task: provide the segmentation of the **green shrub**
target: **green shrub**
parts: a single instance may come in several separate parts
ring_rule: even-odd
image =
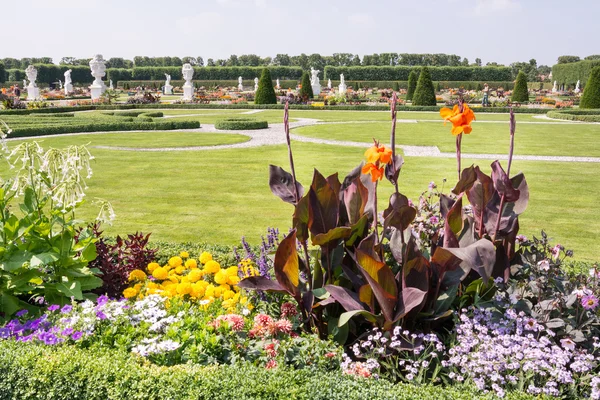
[[[401,81],[407,81],[411,70],[417,71],[422,67],[398,66],[347,66],[343,67],[329,66],[324,67],[325,75],[325,79],[333,77],[337,79],[342,72],[345,76],[346,80],[359,81],[392,81],[396,80]],[[429,67],[431,75],[431,79],[437,81],[480,81],[484,82],[497,81],[512,81],[511,67],[462,67]]]
[[[172,367],[161,367],[141,362],[128,354],[104,348],[80,349],[73,346],[46,346],[0,340],[0,400],[42,399],[47,400],[192,399],[226,400],[231,399],[356,400],[360,399],[403,400],[415,400],[432,399],[447,400],[494,399],[492,395],[478,392],[471,386],[419,386],[407,384],[392,384],[385,380],[357,378],[336,372],[317,372],[307,369],[276,368],[271,370],[246,364],[230,366],[200,367],[191,364]],[[521,393],[507,393],[505,398],[509,400],[525,400],[539,398]]]
[[[422,67],[422,68],[412,100],[412,104],[419,106],[436,106],[436,101],[435,92],[429,71],[429,67]]]
[[[301,89],[299,95],[301,98],[311,100],[314,96],[311,84],[310,76],[308,72],[304,72],[301,83]]]
[[[261,73],[264,67],[244,67],[194,67],[194,78],[200,80],[235,80],[237,86],[237,80],[240,75],[244,79],[253,79]],[[154,80],[164,82],[165,78],[164,74],[167,73],[171,75],[173,80],[181,80],[182,76],[181,67],[138,67],[131,70],[131,79],[141,81]],[[299,79],[302,75],[303,71],[301,67],[281,66],[269,66],[268,69],[273,77],[281,79]]]
[[[515,87],[512,94],[511,101],[514,102],[527,103],[529,100],[528,88],[527,83],[527,76],[523,71],[519,71],[516,80]]]
[[[588,80],[592,70],[596,67],[600,66],[600,60],[586,60],[582,61],[562,64],[557,64],[552,67],[553,80],[556,80],[559,84],[572,85],[574,86],[578,80],[583,84]]]
[[[399,85],[400,84],[396,81],[394,81],[392,85],[392,90],[396,92],[398,92],[400,88]],[[378,87],[380,86],[375,86]]]
[[[258,83],[258,88],[255,94],[254,104],[277,104],[277,98],[274,91],[273,84],[269,70],[266,68],[264,68],[261,75],[260,79]]]
[[[407,91],[406,100],[411,101],[413,98],[414,94],[417,84],[418,78],[418,74],[415,70],[411,70],[411,71],[408,78],[408,86]]]
[[[269,127],[267,121],[251,119],[249,118],[228,118],[224,119],[218,120],[215,123],[215,128],[221,130],[245,130],[264,129]]]
[[[546,114],[550,118],[566,120],[585,122],[600,122],[600,112],[593,114],[584,114],[577,110],[571,110],[567,111],[551,111]]]
[[[0,62],[0,83],[4,83],[8,78],[4,63]]]
[[[76,115],[73,113],[39,113],[35,114],[32,114],[33,117],[46,117],[61,118],[66,117],[68,118],[73,117]]]
[[[592,109],[600,108],[600,67],[595,67],[592,71],[586,84],[580,104],[580,108],[587,109],[591,108]]]

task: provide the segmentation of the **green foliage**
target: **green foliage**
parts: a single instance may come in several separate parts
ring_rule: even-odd
[[[408,79],[408,85],[407,89],[406,100],[411,101],[413,98],[414,92],[416,88],[419,75],[415,70],[411,70]]]
[[[585,109],[600,109],[600,66],[593,69],[585,86],[584,92],[580,104],[580,108]]]
[[[0,83],[4,83],[8,78],[4,63],[0,62]]]
[[[515,102],[526,103],[529,101],[529,98],[527,82],[527,78],[526,74],[522,71],[520,71],[517,76],[515,87],[512,94],[511,101]]]
[[[245,130],[264,129],[268,128],[268,122],[264,120],[259,120],[248,118],[228,118],[224,119],[218,120],[215,123],[215,128],[221,130]]]
[[[420,74],[415,90],[412,100],[412,104],[416,106],[436,106],[436,100],[435,91],[431,77],[428,67],[423,67]]]
[[[16,147],[7,160],[17,166],[15,175],[4,182],[0,189],[0,304],[0,315],[6,318],[23,308],[34,310],[33,302],[43,297],[48,303],[66,304],[71,298],[82,300],[94,289],[101,285],[101,280],[95,276],[96,271],[88,268],[88,263],[96,258],[96,249],[92,232],[87,227],[80,231],[75,215],[75,209],[83,199],[84,173],[91,174],[89,151],[83,146],[71,146],[65,150],[51,149],[45,152],[36,142],[25,142]],[[73,162],[75,156],[78,160]]]
[[[254,104],[277,104],[277,98],[274,91],[273,84],[270,73],[268,68],[264,68],[258,83],[258,88],[255,94]]]
[[[578,80],[584,85],[588,80],[592,70],[596,67],[600,66],[600,60],[586,60],[582,61],[564,64],[557,64],[552,67],[553,80],[556,80],[559,84],[572,85],[574,86]],[[582,87],[585,89],[585,86]]]
[[[223,80],[203,80],[195,79],[192,81],[196,87],[204,87],[208,88],[219,87],[237,87],[238,83],[237,78],[235,80],[231,79]],[[148,87],[155,83],[161,87],[164,83],[164,79],[153,81],[141,80],[132,80],[118,81],[117,86],[125,88],[134,88],[140,86]],[[287,88],[295,89],[298,84],[298,80],[280,80],[280,84],[283,89],[289,89]],[[175,87],[182,87],[185,81],[178,79],[180,80],[172,79],[171,84]]]
[[[558,119],[587,122],[600,122],[600,111],[596,111],[576,110],[570,110],[566,111],[551,111],[547,113],[548,117]]]
[[[392,90],[396,92],[398,92],[400,88],[399,85],[398,81],[393,81],[392,86]]]
[[[407,81],[411,70],[420,70],[420,67],[397,66],[395,67],[386,66],[354,67],[341,67],[325,66],[325,79],[333,77],[337,79],[342,72],[345,76],[346,80],[361,81]],[[507,67],[491,67],[429,67],[432,80],[438,81],[512,81],[511,68]]]
[[[107,68],[106,72],[107,74],[107,80],[112,80],[118,87],[119,81],[130,81],[132,78],[132,70],[128,69],[120,68]]]
[[[558,59],[558,64],[563,64],[579,62],[581,57],[577,56],[563,55],[565,56],[559,56]]]
[[[264,67],[194,67],[194,79],[203,80],[237,80],[240,75],[244,79],[253,79],[261,73]],[[143,81],[148,80],[155,80],[164,82],[165,77],[165,73],[170,74],[173,80],[181,80],[182,76],[181,67],[136,67],[131,70],[131,79]],[[273,77],[281,79],[298,79],[302,76],[303,70],[298,67],[270,66],[268,68]]]
[[[310,370],[297,370],[286,368],[267,369],[246,364],[227,366],[204,367],[191,364],[167,368],[141,363],[125,352],[102,349],[78,349],[72,346],[49,346],[26,344],[3,340],[0,344],[0,392],[3,400],[41,399],[48,400],[110,400],[133,399],[280,399],[285,398],[301,400],[343,400],[356,399],[409,400],[435,399],[446,400],[494,399],[493,395],[483,395],[471,386],[438,387],[403,384],[392,384],[385,380],[365,379],[342,375],[338,372],[324,372],[316,374]],[[507,393],[506,400],[532,400],[536,397],[520,393]]]
[[[304,72],[303,77],[302,75],[301,88],[299,94],[299,96],[305,100],[311,100],[314,96],[311,83],[310,76],[308,72]]]

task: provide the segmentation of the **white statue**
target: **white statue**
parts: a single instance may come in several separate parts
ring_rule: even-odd
[[[23,88],[26,88],[27,86],[27,80],[25,79],[23,79]]]
[[[64,72],[65,83],[64,84],[64,92],[66,96],[73,92],[73,88],[71,74],[72,70],[70,69]]]
[[[239,91],[243,91],[243,79],[240,75],[238,79],[238,89]]]
[[[580,80],[578,80],[576,86],[575,90],[574,91],[575,93],[579,93],[581,92],[580,85]]]
[[[554,86],[553,84],[552,92],[554,93],[558,92],[557,85],[557,81],[554,81]]]
[[[318,96],[319,95],[321,90],[320,81],[318,75],[320,71],[315,69],[311,67],[311,83],[312,89],[314,96]]]
[[[62,89],[63,89],[63,84],[61,80],[59,78],[58,82],[59,84],[59,88]]]
[[[27,100],[35,100],[39,98],[39,89],[37,86],[36,82],[38,71],[33,65],[29,65],[25,71],[28,81],[29,79],[29,84],[27,87]]]
[[[258,85],[259,79],[256,77],[254,80],[255,85],[254,89],[255,93],[258,89]]]
[[[279,77],[278,79],[277,77],[276,82],[276,89],[279,89],[277,90],[281,89]]]
[[[184,86],[183,84],[184,94],[182,100],[189,101],[193,100],[194,92],[194,87],[192,81],[194,70],[190,63],[185,63],[182,68],[182,74],[185,81]]]
[[[110,82],[109,85],[110,90],[114,90],[114,88],[113,81],[111,80],[108,81]]]
[[[331,79],[328,79],[328,85],[327,83],[328,89],[332,90],[330,89],[332,89],[332,84]]]
[[[171,84],[171,75],[165,73],[166,81],[164,87],[164,94],[169,95],[173,94],[172,93],[173,86]]]
[[[99,99],[106,89],[106,86],[102,80],[102,79],[106,74],[106,70],[105,61],[101,54],[97,54],[90,60],[89,65],[91,70],[91,74],[95,79],[90,87],[91,95],[91,99],[95,100]]]
[[[340,78],[339,93],[342,94],[346,93],[347,89],[347,85],[345,83],[345,79],[343,74],[340,74]]]

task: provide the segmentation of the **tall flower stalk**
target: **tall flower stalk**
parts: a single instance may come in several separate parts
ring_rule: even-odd
[[[510,179],[510,171],[513,157],[514,147],[514,140],[516,128],[516,124],[514,112],[511,106],[510,111],[509,125],[510,129],[510,141],[508,161],[506,176]],[[502,192],[501,199],[498,214],[495,226],[494,234],[493,239],[495,241],[500,225],[503,209],[505,202],[505,194]]]
[[[390,144],[392,151],[392,157],[391,166],[393,171],[397,170],[396,169],[396,149],[395,138],[396,134],[397,112],[396,108],[397,102],[397,95],[395,91],[392,97],[391,110],[392,124],[391,133]],[[395,193],[399,193],[397,180],[394,181]]]
[[[442,108],[439,113],[446,122],[451,122],[453,125],[451,133],[456,136],[456,148],[457,166],[458,178],[460,181],[461,171],[461,152],[462,138],[463,134],[470,134],[472,130],[471,123],[475,118],[473,111],[464,102],[462,98],[458,98],[458,104],[454,106],[452,110],[448,108]]]

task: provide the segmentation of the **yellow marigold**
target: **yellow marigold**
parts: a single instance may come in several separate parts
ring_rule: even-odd
[[[187,276],[188,280],[193,283],[198,281],[201,279],[202,275],[201,271],[198,269],[194,269],[190,271],[190,272]]]
[[[171,298],[177,295],[177,286],[179,285],[170,285],[162,294],[168,297]]]
[[[175,273],[180,275],[185,271],[185,267],[181,266],[179,266],[175,268]]]
[[[198,267],[197,261],[194,259],[187,259],[185,263],[185,267],[189,269],[194,269]]]
[[[204,271],[208,273],[215,274],[219,272],[221,268],[220,269],[220,265],[218,262],[211,260],[210,260],[205,264]]]
[[[165,280],[167,281],[162,282],[161,288],[164,289],[165,289],[169,286],[176,284],[178,282],[175,282],[175,283],[169,280]]]
[[[222,284],[219,286],[222,290],[222,292],[229,290],[231,290],[231,287],[229,285],[225,284]]]
[[[197,282],[197,284],[206,289],[210,284],[210,283],[204,280],[201,280]]]
[[[179,280],[177,275],[170,275],[168,278],[168,280],[176,284],[179,283]]]
[[[248,302],[248,298],[246,297],[240,297],[239,300],[240,304],[244,305],[245,304]]]
[[[137,296],[138,292],[136,289],[132,288],[126,288],[123,292],[123,296],[128,299],[133,298]]]
[[[214,281],[219,285],[227,283],[228,279],[228,276],[225,270],[221,270],[214,275]]]
[[[240,278],[237,276],[228,276],[227,284],[232,285],[232,286],[236,285],[240,282]]]
[[[160,267],[160,265],[158,263],[154,262],[148,264],[147,269],[150,274],[152,274],[155,269]]]
[[[155,279],[162,280],[166,279],[168,275],[168,271],[164,268],[162,267],[158,267],[157,269],[156,267],[152,273],[152,275]]]
[[[189,253],[187,251],[183,251],[181,252],[180,253],[180,257],[183,258],[189,258]]]
[[[192,291],[191,296],[195,298],[202,298],[205,294],[205,287],[199,284],[200,283],[194,283],[196,284],[192,284]]]
[[[147,277],[147,276],[142,270],[136,269],[132,271],[131,271],[128,278],[129,281],[137,280],[138,281],[144,281]]]
[[[181,283],[177,285],[177,292],[179,295],[183,295],[190,294],[192,291],[192,285],[189,283]]]
[[[146,286],[149,289],[157,289],[158,287],[158,286],[155,282],[151,282],[151,281],[147,283]]]
[[[223,294],[223,299],[226,300],[233,299],[235,295],[235,293],[234,292],[230,290],[226,290]]]
[[[215,297],[215,286],[211,284],[209,284],[205,289],[205,297]]]
[[[143,286],[143,284],[142,283],[138,283],[134,285],[133,288],[137,290],[139,292]]]
[[[177,256],[173,257],[171,257],[168,262],[169,265],[174,268],[182,265],[183,263],[183,261],[181,257]]]
[[[199,259],[202,264],[206,264],[208,262],[212,260],[212,256],[211,254],[207,252],[203,252],[200,256]]]
[[[225,270],[226,274],[230,276],[237,276],[238,274],[238,267],[236,266],[231,266]]]
[[[222,307],[229,310],[230,309],[232,309],[235,305],[236,304],[234,300],[233,302],[233,299],[227,299],[229,300],[224,300],[222,303]]]

